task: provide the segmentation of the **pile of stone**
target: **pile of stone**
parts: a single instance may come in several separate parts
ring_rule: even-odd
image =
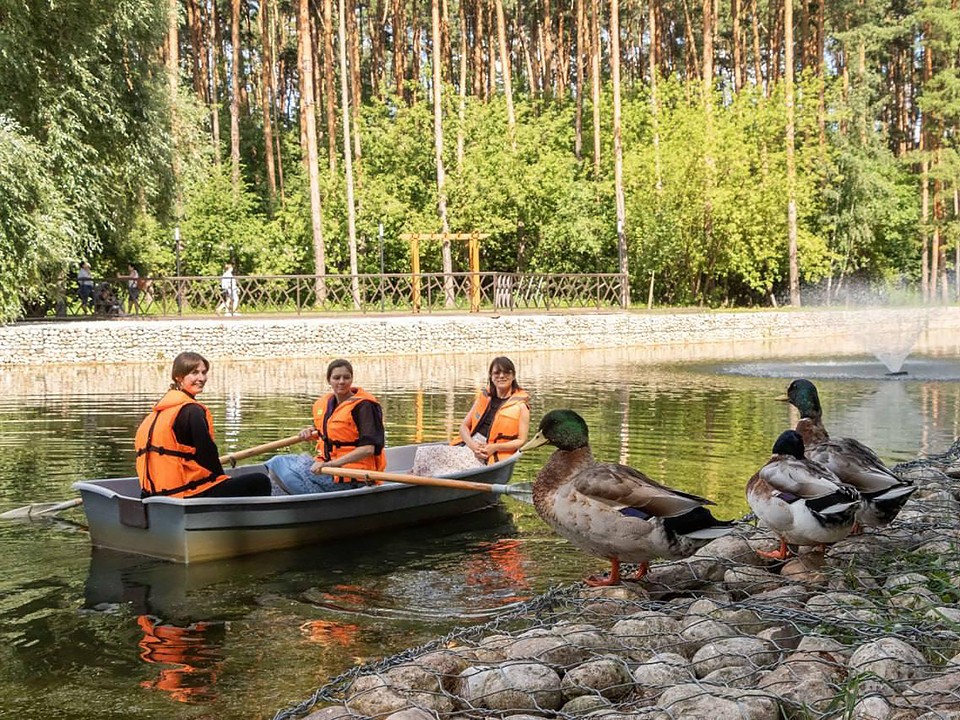
[[[320,700],[336,702],[311,713],[308,720],[360,717],[394,720],[493,718],[509,720],[590,717],[598,720],[739,719],[960,720],[960,543],[958,491],[952,478],[929,466],[907,468],[921,487],[892,526],[846,539],[823,554],[807,547],[798,558],[776,565],[758,557],[755,550],[775,548],[775,537],[751,527],[716,541],[685,561],[655,565],[643,582],[602,589],[577,588],[547,617],[535,616],[510,631],[501,629],[350,678],[335,695],[317,695]]]

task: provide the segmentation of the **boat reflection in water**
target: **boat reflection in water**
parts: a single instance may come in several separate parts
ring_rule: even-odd
[[[522,543],[508,536],[517,534],[508,512],[498,504],[485,510],[419,528],[365,536],[364,542],[349,546],[324,544],[203,563],[181,564],[94,547],[83,594],[85,611],[130,618],[128,628],[136,627],[136,646],[129,640],[128,657],[138,656],[142,663],[139,687],[163,692],[174,702],[208,705],[226,701],[218,687],[224,665],[233,662],[238,642],[232,624],[249,629],[266,620],[282,633],[283,625],[306,646],[323,647],[326,656],[340,665],[363,661],[384,652],[383,636],[402,636],[413,624],[427,620],[456,626],[486,620],[532,594],[525,570],[533,563]],[[466,564],[462,560],[464,547],[475,548]],[[288,645],[283,651],[299,652]]]
[[[226,580],[238,570],[228,563],[210,563],[196,567],[180,565],[107,550],[93,549],[84,593],[85,609],[102,612],[115,612],[122,606],[132,614],[140,633],[138,644],[139,658],[145,663],[156,666],[156,677],[140,682],[140,687],[162,691],[176,702],[204,704],[215,700],[217,678],[225,658],[224,645],[230,622],[222,619],[192,620],[187,607],[187,595],[190,590]]]

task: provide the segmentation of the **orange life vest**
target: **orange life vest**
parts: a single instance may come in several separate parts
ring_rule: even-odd
[[[496,443],[513,440],[519,437],[521,410],[524,406],[529,406],[529,395],[523,388],[517,388],[503,403],[497,410],[491,425],[487,439],[487,443]],[[477,395],[469,414],[469,432],[472,434],[490,405],[491,399],[488,389],[484,388]],[[487,459],[489,465],[512,455],[515,451],[508,450],[496,452]],[[463,445],[462,439],[458,438],[451,442],[452,445]]]
[[[179,390],[169,390],[139,425],[135,440],[137,472],[142,490],[148,495],[159,495],[177,497],[189,497],[202,492],[227,479],[227,475],[216,475],[196,462],[196,448],[178,442],[173,429],[173,424],[182,408],[188,404],[198,404],[205,413],[211,441],[214,437],[213,421],[209,410],[186,393]]]
[[[354,450],[360,437],[360,432],[351,413],[358,403],[364,401],[370,402],[380,409],[380,404],[374,396],[360,388],[353,388],[351,397],[337,404],[328,417],[327,410],[334,395],[329,393],[314,402],[313,411],[314,424],[321,436],[316,446],[317,459],[322,462],[334,460]],[[368,470],[383,471],[387,465],[382,447],[373,455],[346,465],[344,467]],[[334,477],[336,482],[349,482],[349,479]]]

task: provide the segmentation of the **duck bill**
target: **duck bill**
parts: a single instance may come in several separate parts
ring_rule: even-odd
[[[540,432],[539,432],[519,449],[522,453],[542,446],[547,444],[548,442],[547,438]]]
[[[774,398],[775,401],[784,402],[790,402],[790,401],[789,397],[785,394],[784,394]]]

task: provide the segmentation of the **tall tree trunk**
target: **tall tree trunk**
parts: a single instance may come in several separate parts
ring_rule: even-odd
[[[422,27],[418,10],[417,0],[412,0],[411,12],[413,20],[412,46],[411,59],[411,70],[412,102],[416,104],[422,88],[421,76],[422,40]]]
[[[583,91],[585,79],[584,66],[585,55],[584,48],[584,42],[587,34],[584,7],[584,0],[575,0],[576,16],[576,56],[575,60],[576,66],[576,102],[575,125],[575,155],[578,160],[582,160],[583,97]]]
[[[685,49],[686,63],[686,76],[688,81],[692,83],[697,79],[702,79],[701,70],[697,54],[697,46],[693,30],[693,22],[689,10],[687,0],[682,0],[684,15],[684,25],[686,37]]]
[[[504,92],[507,112],[508,132],[512,149],[516,149],[516,121],[513,100],[511,73],[511,61],[507,43],[505,19],[502,0],[494,0],[495,6],[499,49]]]
[[[240,186],[240,131],[239,127],[240,109],[240,60],[241,56],[240,39],[240,6],[241,0],[232,0],[231,27],[231,57],[230,70],[231,93],[230,110],[231,132],[231,175],[234,192],[239,194]]]
[[[601,87],[600,64],[599,5],[599,0],[591,0],[590,27],[591,86],[592,97],[593,131],[593,155],[594,177],[599,178],[601,170]]]
[[[360,26],[356,19],[357,6],[355,0],[348,0],[346,17],[347,37],[350,59],[348,66],[350,74],[350,88],[351,92],[350,117],[352,123],[353,151],[357,166],[358,185],[361,176],[359,171],[362,155],[360,125],[360,110],[362,99],[361,54],[360,50],[361,40],[359,33]]]
[[[261,61],[261,105],[263,124],[264,143],[267,184],[268,206],[272,208],[276,195],[276,179],[274,163],[272,122],[271,111],[273,93],[272,70],[272,50],[269,31],[270,25],[268,18],[268,4],[261,0],[258,10],[258,27],[261,37],[262,48]]]
[[[340,79],[344,164],[346,184],[346,195],[349,255],[351,279],[351,291],[354,307],[358,311],[361,306],[358,272],[356,225],[356,214],[354,198],[354,184],[351,135],[351,94],[348,78],[347,55],[346,46],[348,42],[345,18],[347,13],[345,0],[339,0],[338,11],[338,34]]]
[[[382,89],[384,82],[384,45],[383,41],[384,35],[385,15],[387,4],[384,0],[375,0],[375,4],[370,7],[367,14],[368,31],[370,36],[371,48],[370,76],[371,90],[371,96],[380,100],[383,99]]]
[[[750,0],[751,25],[752,29],[752,43],[753,55],[754,79],[755,85],[759,88],[765,87],[761,64],[761,51],[759,27],[759,19],[757,7],[757,0]]]
[[[712,291],[715,259],[717,255],[714,245],[713,200],[716,181],[716,164],[714,154],[715,139],[714,134],[713,101],[714,85],[714,28],[715,18],[713,0],[703,0],[702,7],[703,22],[702,39],[703,46],[702,65],[702,89],[704,113],[704,246],[707,250],[708,263],[704,270],[705,280],[704,292],[708,293]]]
[[[486,2],[487,10],[486,25],[488,29],[488,40],[487,44],[488,54],[488,58],[487,85],[485,89],[485,102],[496,94],[496,86],[497,64],[496,60],[497,52],[495,45],[498,41],[494,37],[494,30],[496,23],[496,12],[494,8],[493,2]]]
[[[797,250],[797,221],[794,110],[794,60],[793,31],[793,0],[784,0],[784,48],[785,54],[784,69],[786,117],[786,130],[785,134],[786,146],[787,181],[788,249],[790,299],[791,305],[797,307],[801,304]]]
[[[406,52],[406,37],[405,0],[392,0],[392,24],[393,46],[393,70],[395,91],[398,97],[406,99],[407,95],[405,87]]]
[[[298,60],[300,67],[300,88],[302,108],[302,120],[304,124],[304,160],[309,180],[310,209],[315,270],[315,291],[317,303],[322,305],[326,300],[325,267],[325,249],[322,225],[322,209],[320,191],[313,71],[313,56],[310,26],[310,0],[299,0]]]
[[[465,107],[466,103],[468,66],[467,24],[465,8],[462,0],[458,4],[458,19],[460,28],[459,43],[459,70],[457,144],[456,159],[458,176],[462,172],[465,148]]]
[[[214,148],[214,162],[219,166],[221,159],[221,146],[219,108],[219,85],[218,81],[220,37],[219,30],[219,20],[217,10],[217,0],[211,0],[211,14],[209,28],[209,40],[211,57],[209,65],[210,69],[210,105],[212,140]]]
[[[335,66],[336,62],[333,47],[333,0],[323,0],[322,5],[321,32],[323,47],[323,71],[324,105],[326,121],[326,131],[328,150],[328,163],[330,172],[335,173],[337,167],[336,128],[336,113]]]
[[[481,0],[474,0],[472,5],[474,12],[473,57],[474,72],[473,81],[473,95],[486,103],[486,83],[484,77],[485,64],[483,54],[484,26],[484,15]]]
[[[449,233],[443,154],[442,99],[442,87],[440,9],[440,0],[432,0],[431,5],[432,34],[431,53],[433,86],[432,90],[433,100],[434,134],[437,192],[437,207],[442,233]],[[445,305],[449,308],[454,306],[454,290],[452,272],[452,260],[450,242],[449,238],[444,238],[442,245],[442,260],[444,277]]]
[[[648,0],[649,27],[650,47],[649,53],[651,118],[652,130],[652,141],[654,156],[655,184],[657,203],[657,213],[659,213],[659,203],[663,190],[659,127],[660,111],[658,92],[658,85],[660,73],[657,40],[658,28],[656,6],[657,0]]]
[[[174,221],[179,222],[181,211],[181,199],[179,183],[181,174],[180,159],[178,144],[179,128],[178,96],[179,92],[179,67],[178,0],[168,0],[167,65],[168,86],[170,98],[171,147],[171,170],[174,188]]]
[[[628,309],[630,302],[629,265],[625,216],[625,201],[623,183],[623,157],[621,123],[620,68],[620,51],[619,0],[610,0],[610,49],[613,101],[613,130],[615,185],[615,197],[617,221],[619,272],[623,279],[621,306]]]
[[[768,89],[771,93],[773,88],[777,84],[780,78],[780,61],[782,32],[785,32],[782,20],[783,16],[782,7],[786,0],[770,0],[769,4],[771,20],[771,27],[769,33],[769,54],[767,71],[768,81]]]
[[[733,74],[734,86],[735,92],[739,93],[744,84],[743,65],[743,59],[740,24],[741,17],[741,5],[740,0],[731,0],[731,18]]]
[[[186,5],[187,11],[187,20],[190,33],[192,50],[193,82],[194,91],[201,102],[206,103],[210,100],[206,84],[207,72],[206,62],[207,46],[203,24],[203,14],[196,0],[188,0]]]
[[[557,40],[555,46],[556,68],[556,86],[555,95],[559,98],[566,98],[567,81],[569,76],[570,63],[569,46],[565,41],[565,13],[560,12],[558,22]]]

